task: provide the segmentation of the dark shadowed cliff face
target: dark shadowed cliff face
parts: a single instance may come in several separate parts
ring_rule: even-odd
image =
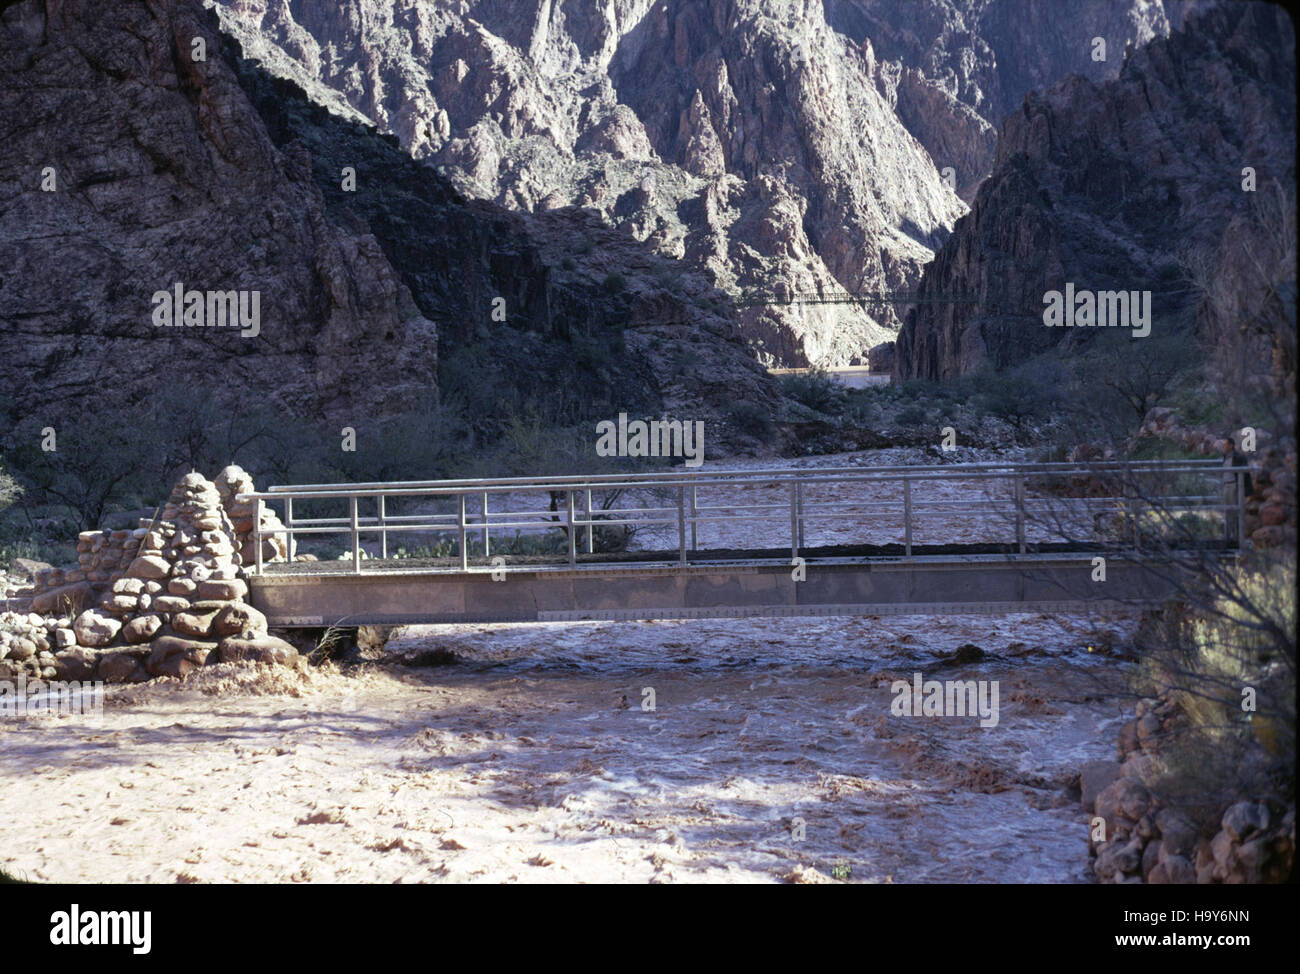
[[[196,0],[45,4],[29,0],[6,9],[0,20],[0,124],[6,134],[0,188],[0,385],[14,392],[15,422],[39,418],[56,425],[105,405],[131,405],[179,389],[214,406],[267,402],[292,415],[353,423],[415,409],[437,392],[442,351],[459,381],[462,400],[491,379],[511,395],[478,403],[469,421],[489,431],[520,409],[537,410],[554,423],[606,417],[622,409],[714,415],[742,398],[770,405],[778,394],[724,315],[726,303],[706,279],[684,275],[642,243],[572,209],[542,214],[531,222],[492,203],[467,201],[441,176],[368,126],[332,116],[294,87],[247,64]],[[152,296],[179,283],[188,291],[257,291],[260,326],[255,336],[234,328],[156,327]],[[206,60],[192,60],[194,38],[205,41]],[[55,192],[41,191],[47,165]],[[344,188],[345,168],[355,171],[355,184]]]
[[[303,4],[249,0],[216,0],[223,24],[269,72],[298,82],[313,100],[395,135],[414,156],[436,163],[465,194],[533,214],[575,205],[727,291],[910,290],[959,215],[993,159],[994,127],[1027,90],[1079,69],[1100,80],[1115,76],[1125,46],[1165,34],[1183,4],[1143,0],[890,0],[511,0],[390,0]],[[891,306],[803,305],[747,308],[737,316],[756,356],[774,364],[843,364],[860,359],[901,324]],[[1107,62],[1091,61],[1091,40],[1100,35],[1109,45]],[[953,168],[952,189],[940,173]]]
[[[220,52],[222,41],[211,16],[189,0],[105,3],[82,0],[47,4],[31,0],[6,8],[0,20],[0,269],[0,384],[13,392],[20,415],[74,417],[107,402],[121,405],[178,386],[225,403],[255,392],[304,414],[346,414],[360,408],[389,409],[436,383],[436,331],[399,281],[374,237],[331,224],[308,170],[276,149]],[[235,328],[155,327],[152,296],[179,283],[187,289],[259,291],[260,331],[247,337]],[[191,60],[194,37],[206,42],[206,61]]]
[[[1229,223],[1248,214],[1256,194],[1243,192],[1243,167],[1253,167],[1261,192],[1273,183],[1294,189],[1295,72],[1293,31],[1280,7],[1242,3],[1209,11],[1167,39],[1158,39],[1129,58],[1118,80],[1098,86],[1080,76],[1065,80],[1044,96],[1031,95],[1001,129],[995,169],[924,276],[919,289],[924,294],[956,294],[979,300],[977,306],[931,305],[910,312],[897,341],[894,377],[946,378],[975,371],[987,364],[1002,368],[1059,345],[1076,346],[1095,338],[1095,330],[1045,327],[1044,294],[1072,282],[1081,290],[1152,290],[1152,330],[1187,326],[1195,315],[1195,295],[1183,266],[1188,254],[1215,252]]]

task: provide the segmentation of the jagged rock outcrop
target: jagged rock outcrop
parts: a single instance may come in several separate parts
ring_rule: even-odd
[[[921,280],[919,293],[971,296],[978,305],[930,305],[911,310],[897,340],[894,377],[944,378],[1017,363],[1057,345],[1081,346],[1095,337],[1095,329],[1046,327],[1042,317],[1045,293],[1073,281],[1081,290],[1152,290],[1152,329],[1190,326],[1196,315],[1196,298],[1183,265],[1189,252],[1217,251],[1228,226],[1249,216],[1254,194],[1242,191],[1243,167],[1252,167],[1261,188],[1273,180],[1294,187],[1294,37],[1284,11],[1266,4],[1242,4],[1210,9],[1167,38],[1159,38],[1128,58],[1118,79],[1099,86],[1082,77],[1069,77],[1043,96],[1031,94],[1001,128],[995,168]]]
[[[355,1],[303,6],[264,0],[218,0],[224,26],[273,73],[294,80],[319,104],[397,135],[411,154],[435,163],[466,193],[530,214],[579,205],[614,226],[731,291],[909,290],[965,206],[939,175],[946,165],[956,169],[956,189],[968,193],[989,168],[995,122],[1026,90],[1077,69],[1112,77],[1125,47],[1168,32],[1170,19],[1160,2],[1095,0],[1063,20],[1032,0],[944,0],[892,5],[856,0],[689,0],[616,0],[528,4],[391,1],[362,7]],[[756,356],[772,365],[843,364],[865,360],[867,349],[891,337],[900,322],[891,306],[791,305],[745,309],[737,316]],[[1091,62],[1091,37],[1104,35],[1111,49],[1107,62]]]
[[[915,0],[902,4],[881,0],[825,0],[827,19],[837,30],[859,43],[868,38],[880,59],[891,66],[882,76],[889,99],[900,119],[927,149],[939,167],[952,166],[961,197],[968,202],[994,162],[997,126],[1016,109],[1029,91],[1046,89],[1065,75],[1079,74],[1099,83],[1116,77],[1127,53],[1179,27],[1189,15],[1212,4],[1214,0],[1173,0],[1150,3],[1117,3],[1110,0],[1075,0],[1064,17],[1061,5],[1021,0]],[[1106,42],[1104,52],[1093,43],[1096,37]]]
[[[18,404],[24,413],[37,408],[52,423],[106,401],[131,402],[183,381],[193,395],[228,403],[252,389],[300,414],[355,414],[358,408],[396,408],[416,391],[436,386],[437,330],[419,311],[371,234],[349,232],[332,223],[302,161],[277,151],[221,52],[223,41],[212,16],[191,0],[113,3],[24,1],[0,13],[0,125],[6,133],[0,185],[0,387],[30,391],[34,400]],[[256,292],[257,327],[159,326],[154,295],[181,284],[186,292],[244,291],[250,319]]]
[[[776,386],[750,354],[727,311],[729,303],[703,273],[683,272],[679,262],[654,253],[652,247],[580,210],[567,206],[529,216],[461,196],[445,178],[369,128],[320,110],[294,82],[273,78],[243,63],[238,74],[278,147],[307,158],[331,220],[375,236],[424,314],[438,325],[440,356],[451,360],[458,350],[473,354],[489,372],[508,378],[509,401],[491,404],[498,418],[522,404],[539,404],[552,414],[604,418],[622,411],[671,412],[716,422],[739,398],[771,406],[778,397]],[[635,194],[653,198],[655,187],[651,180]],[[355,181],[345,189],[341,173],[355,170]]]
[[[511,377],[514,400],[490,404],[498,419],[526,406],[561,417],[603,417],[628,409],[656,414],[666,410],[714,421],[739,396],[770,405],[779,396],[726,317],[724,298],[703,275],[685,275],[641,241],[570,208],[531,221],[491,203],[467,201],[441,176],[397,147],[395,138],[312,105],[297,88],[249,65],[198,0],[133,0],[102,11],[96,4],[23,1],[0,14],[0,115],[9,133],[0,178],[0,381],[9,389],[39,389],[41,394],[6,402],[17,429],[66,428],[105,403],[132,405],[178,388],[209,409],[268,404],[285,415],[357,425],[424,405],[438,389],[440,352],[470,348],[481,372]],[[154,293],[185,290],[256,290],[261,321],[254,335],[229,327],[161,327],[154,324]],[[606,145],[640,151],[627,140],[619,117],[603,130]],[[48,164],[54,192],[41,191]],[[344,189],[344,168],[352,170],[356,183]],[[204,59],[193,60],[196,40],[202,40]],[[715,423],[719,453],[727,436]]]

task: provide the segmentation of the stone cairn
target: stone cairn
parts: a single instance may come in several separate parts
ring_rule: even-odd
[[[262,557],[264,562],[287,560],[288,554],[284,536],[272,532],[283,530],[284,526],[273,511],[259,501],[237,501],[237,495],[255,491],[252,477],[239,467],[232,465],[225,468],[214,481],[222,506],[233,526],[236,550],[243,565],[255,565],[257,556],[253,532],[259,521],[262,534]]]
[[[180,479],[154,520],[141,520],[136,530],[82,532],[78,539],[78,567],[46,569],[38,573],[27,613],[9,612],[0,615],[0,679],[16,677],[20,672],[46,679],[138,682],[160,676],[182,676],[208,663],[245,661],[296,666],[299,654],[291,644],[268,633],[266,617],[244,600],[249,591],[241,567],[257,557],[252,532],[258,521],[266,532],[283,526],[260,502],[237,503],[236,494],[253,490],[252,478],[233,464],[222,471],[215,484],[195,472]],[[284,540],[263,539],[265,562],[285,560]]]

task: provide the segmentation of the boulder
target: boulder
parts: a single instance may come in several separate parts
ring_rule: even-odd
[[[1191,862],[1185,857],[1178,855],[1165,855],[1149,873],[1147,879],[1149,884],[1195,884],[1197,880],[1196,872]]]
[[[96,654],[85,648],[77,647],[55,655],[55,667],[58,680],[68,681],[80,681],[89,680],[95,672],[97,659]]]
[[[126,573],[128,577],[147,579],[166,579],[171,571],[171,566],[167,560],[161,556],[145,554],[136,558],[131,563]]]
[[[198,593],[201,598],[206,599],[238,600],[244,598],[248,593],[247,583],[239,579],[227,580],[207,579],[198,582]]]
[[[130,594],[116,594],[101,600],[100,607],[108,611],[118,613],[127,613],[135,611],[138,606],[138,596]]]
[[[1243,842],[1256,833],[1261,832],[1268,828],[1270,817],[1268,807],[1261,803],[1242,801],[1230,806],[1222,817],[1221,826],[1234,842]]]
[[[202,612],[191,612],[176,613],[171,620],[172,628],[181,635],[197,637],[205,637],[211,635],[213,631],[213,623],[216,615],[216,611]]]
[[[21,662],[34,658],[37,654],[37,649],[33,641],[25,637],[16,637],[12,641],[7,655],[9,659]]]
[[[1110,842],[1100,846],[1094,865],[1094,872],[1100,880],[1109,881],[1120,875],[1137,873],[1141,865],[1142,849],[1140,840],[1134,839],[1126,843]]]
[[[1151,749],[1159,736],[1161,729],[1161,723],[1159,717],[1154,713],[1148,712],[1138,719],[1136,731],[1140,746],[1144,749]]]
[[[229,604],[217,613],[213,623],[212,631],[214,635],[227,636],[249,633],[266,633],[268,629],[267,619],[258,609],[244,603],[237,602]]]
[[[1148,842],[1143,851],[1141,860],[1140,871],[1142,875],[1147,876],[1152,872],[1159,862],[1162,844],[1158,839],[1157,841]]]
[[[1163,847],[1167,855],[1190,856],[1194,851],[1198,837],[1196,828],[1186,816],[1173,809],[1162,809],[1156,815],[1156,824],[1161,836]]]
[[[1093,761],[1083,765],[1080,772],[1081,794],[1081,804],[1084,810],[1090,813],[1094,811],[1098,795],[1118,779],[1120,768],[1119,762],[1114,761]]]
[[[19,557],[13,559],[9,566],[9,574],[34,579],[38,572],[54,568],[48,563],[26,558]]]
[[[222,662],[253,661],[263,663],[291,666],[297,662],[298,652],[293,645],[280,638],[264,634],[245,634],[238,636],[228,636],[220,642],[220,658]]]
[[[106,683],[140,682],[148,678],[148,673],[135,656],[128,653],[115,653],[102,656],[99,662],[98,671],[99,678]]]
[[[155,638],[152,643],[152,649],[146,664],[147,671],[154,676],[184,676],[193,670],[206,664],[212,653],[217,650],[217,643],[188,639],[172,635],[163,635]]]
[[[1131,778],[1120,778],[1115,785],[1118,808],[1123,816],[1135,822],[1145,815],[1150,805],[1150,796],[1148,791],[1142,783]]]
[[[158,614],[150,614],[137,617],[129,621],[123,628],[122,634],[125,641],[130,644],[140,644],[148,642],[156,635],[163,625],[163,619]]]
[[[121,594],[138,595],[145,590],[146,583],[146,579],[124,577],[113,583],[112,590],[113,594]]]
[[[97,647],[108,645],[121,629],[122,623],[118,620],[92,609],[88,609],[79,615],[72,626],[78,643],[82,646]]]

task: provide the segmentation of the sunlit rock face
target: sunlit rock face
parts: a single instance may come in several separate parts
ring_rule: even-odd
[[[1129,0],[1095,0],[1075,6],[1067,19],[1031,1],[922,0],[902,4],[855,0],[636,0],[518,3],[397,0],[298,5],[262,0],[217,0],[223,26],[273,73],[295,80],[320,104],[393,133],[412,154],[436,164],[466,193],[527,213],[578,205],[726,288],[799,293],[832,290],[911,290],[992,164],[996,126],[1028,91],[1075,71],[1098,80],[1116,76],[1125,48],[1168,33],[1191,5]],[[902,321],[894,306],[796,304],[741,310],[742,330],[760,360],[781,365],[865,363],[868,349],[891,337]],[[1091,40],[1100,35],[1110,47],[1108,60],[1094,60]]]

